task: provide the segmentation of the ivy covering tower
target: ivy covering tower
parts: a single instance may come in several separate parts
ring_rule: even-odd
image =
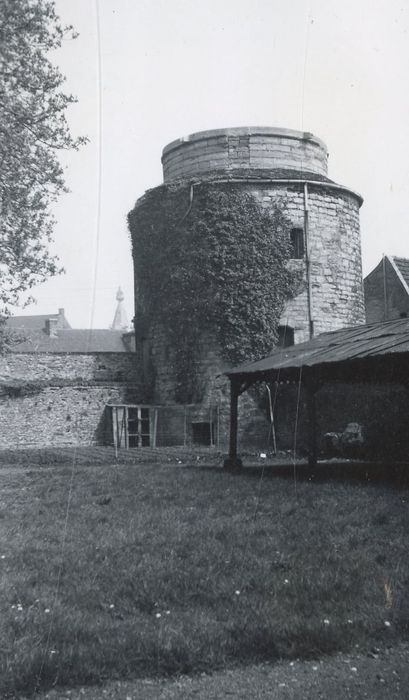
[[[330,180],[327,174],[328,151],[323,141],[308,133],[267,127],[227,129],[197,133],[170,143],[163,151],[164,184],[145,193],[129,214],[135,273],[135,324],[139,361],[151,400],[163,403],[223,403],[226,397],[220,375],[228,366],[267,355],[277,343],[284,345],[305,340],[316,333],[362,322],[364,315],[362,288],[359,213],[362,200],[358,194]]]

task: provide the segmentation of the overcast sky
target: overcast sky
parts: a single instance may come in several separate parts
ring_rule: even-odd
[[[67,90],[77,95],[79,102],[69,110],[69,119],[74,135],[86,134],[91,142],[77,153],[66,155],[66,177],[71,193],[63,196],[56,208],[55,248],[67,273],[34,290],[38,305],[28,307],[24,313],[52,313],[63,306],[73,327],[109,327],[115,311],[117,285],[123,286],[130,320],[133,314],[132,262],[125,216],[146,189],[162,183],[161,150],[170,141],[198,130],[237,126],[276,126],[310,131],[325,141],[329,150],[329,177],[360,192],[365,199],[361,212],[363,266],[366,274],[385,252],[409,257],[409,174],[408,170],[409,138],[409,0],[251,0],[98,0],[56,0],[56,6],[63,23],[72,23],[81,35],[74,41],[67,41],[54,58],[67,78]],[[101,207],[98,227],[99,171],[101,175]]]

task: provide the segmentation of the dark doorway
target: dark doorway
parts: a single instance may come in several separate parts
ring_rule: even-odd
[[[213,425],[210,421],[203,422],[192,422],[192,438],[193,444],[196,444],[205,446],[209,446],[213,445]]]

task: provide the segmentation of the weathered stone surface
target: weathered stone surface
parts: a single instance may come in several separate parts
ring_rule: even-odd
[[[5,395],[0,396],[0,448],[19,448],[54,446],[74,446],[112,443],[112,437],[109,433],[108,418],[105,408],[106,404],[126,401],[130,389],[125,385],[89,386],[53,386],[42,388],[30,395],[12,397]]]
[[[327,150],[325,144],[311,134],[284,129],[264,128],[246,128],[218,130],[198,133],[171,143],[164,149],[162,159],[165,183],[179,177],[190,177],[217,169],[225,170],[251,168],[282,168],[297,170],[307,170],[323,175],[327,174]]]
[[[0,376],[12,377],[16,379],[31,380],[52,380],[101,381],[110,381],[114,382],[125,381],[132,383],[140,381],[140,374],[135,362],[135,355],[131,353],[60,354],[56,353],[8,353],[0,357]]]
[[[3,378],[3,389],[0,385],[0,448],[58,446],[70,446],[100,444],[113,441],[108,431],[106,404],[115,402],[122,403],[143,399],[143,389],[138,381],[139,376],[133,353],[64,354],[30,353],[17,354],[11,353],[0,357],[0,374]],[[7,386],[11,379],[14,384],[20,380],[23,385],[20,393],[10,392]]]

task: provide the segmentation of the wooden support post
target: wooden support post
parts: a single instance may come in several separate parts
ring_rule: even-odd
[[[184,446],[188,445],[187,444],[187,413],[186,404],[184,407]]]
[[[316,399],[315,397],[318,387],[316,383],[309,379],[305,383],[307,406],[308,443],[308,463],[311,468],[317,465],[318,455],[316,420]]]
[[[237,443],[238,421],[238,400],[240,393],[240,380],[236,378],[230,380],[230,430],[229,453],[228,457],[224,460],[224,468],[233,471],[240,470],[242,467],[242,461],[237,455]]]
[[[157,445],[157,435],[158,415],[158,408],[155,408],[154,411],[153,428],[152,443],[152,447],[156,447]]]

